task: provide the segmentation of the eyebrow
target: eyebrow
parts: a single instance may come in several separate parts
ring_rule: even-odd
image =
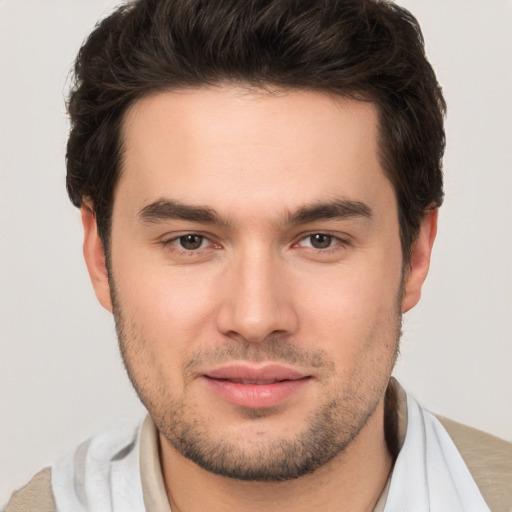
[[[358,218],[372,219],[373,215],[371,208],[366,204],[360,201],[356,201],[342,198],[326,203],[320,203],[302,207],[295,212],[289,215],[286,221],[287,224],[305,224],[319,220],[330,219],[344,220],[345,219]]]
[[[160,199],[142,208],[139,214],[139,218],[146,223],[156,223],[175,219],[199,223],[214,224],[222,225],[226,226],[230,224],[227,220],[221,217],[215,210],[205,207],[188,205],[175,200],[165,199]]]
[[[175,200],[167,199],[160,199],[140,209],[139,218],[146,223],[157,223],[175,219],[193,222],[228,226],[232,224],[214,210],[208,207],[188,205]],[[355,218],[363,218],[370,219],[374,216],[371,209],[366,203],[342,198],[332,201],[303,206],[294,212],[286,214],[284,225],[298,225],[326,219],[336,219],[341,220]]]

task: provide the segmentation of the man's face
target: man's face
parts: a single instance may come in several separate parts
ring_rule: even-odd
[[[382,411],[383,396],[393,366],[399,340],[403,275],[396,198],[391,184],[385,176],[378,159],[376,111],[371,104],[314,92],[290,91],[270,93],[225,87],[156,94],[138,101],[128,113],[124,127],[124,157],[121,175],[115,191],[111,237],[110,276],[114,309],[123,357],[132,381],[163,436],[164,450],[183,454],[210,471],[240,479],[277,480],[293,478],[317,468],[339,454],[365,426],[375,410]]]

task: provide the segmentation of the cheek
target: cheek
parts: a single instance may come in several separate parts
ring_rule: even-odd
[[[399,294],[401,278],[400,266],[387,272],[378,269],[387,268],[377,266],[372,273],[371,267],[366,266],[360,270],[343,271],[335,272],[305,284],[303,292],[301,327],[308,337],[314,336],[325,348],[329,348],[342,366],[362,352],[375,351],[389,352],[394,348],[399,320]]]
[[[196,272],[182,271],[156,264],[132,254],[128,257],[120,257],[113,260],[116,300],[124,321],[126,343],[130,351],[128,355],[135,362],[145,360],[144,366],[152,368],[152,372],[166,378],[171,378],[179,373],[179,368],[201,341],[213,339],[211,331],[211,321],[214,293],[207,277]],[[137,363],[137,372],[141,365]]]

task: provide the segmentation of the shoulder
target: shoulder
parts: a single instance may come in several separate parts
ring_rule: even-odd
[[[143,499],[139,470],[139,434],[142,423],[140,419],[134,420],[121,420],[112,426],[98,433],[82,443],[51,466],[44,469],[35,475],[28,484],[12,494],[4,512],[24,512],[35,510],[39,512],[55,512],[57,508],[56,503],[64,510],[97,510],[97,503],[109,503],[114,495],[121,498],[127,503],[132,503],[137,510]]]
[[[440,416],[436,416],[450,436],[460,453],[492,512],[510,512],[512,508],[512,444],[487,433]]]
[[[3,512],[26,512],[30,510],[36,510],[39,512],[55,512],[56,508],[51,486],[51,469],[48,467],[38,472],[28,484],[13,493]]]

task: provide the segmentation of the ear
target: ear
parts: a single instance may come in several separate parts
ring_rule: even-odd
[[[422,286],[427,276],[430,264],[431,252],[437,231],[438,207],[427,212],[422,220],[420,230],[416,240],[413,244],[411,250],[410,262],[405,274],[405,284],[404,295],[402,301],[402,312],[405,313],[414,307],[420,301]]]
[[[84,203],[81,207],[81,215],[84,232],[84,238],[83,251],[90,278],[94,288],[97,298],[104,308],[112,313],[112,306],[106,261],[104,247],[102,242],[98,234],[96,217],[92,207]]]

